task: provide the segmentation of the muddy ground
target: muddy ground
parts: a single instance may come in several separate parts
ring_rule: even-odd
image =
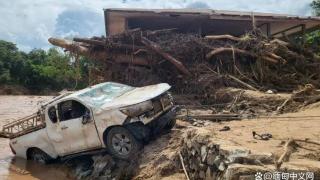
[[[288,138],[301,139],[307,138],[313,141],[320,142],[320,104],[316,103],[306,107],[298,112],[285,114],[278,116],[263,117],[238,121],[224,122],[219,123],[208,121],[204,124],[195,126],[187,121],[178,120],[176,127],[169,134],[164,134],[146,146],[142,151],[136,166],[136,173],[132,179],[185,179],[185,177],[179,159],[178,153],[181,147],[181,140],[185,132],[192,129],[210,132],[209,134],[218,139],[227,142],[232,146],[241,146],[262,153],[282,154],[283,148],[283,144]],[[73,170],[63,164],[58,163],[45,166],[14,157],[10,150],[7,139],[0,138],[0,179],[74,179]],[[15,119],[29,114],[36,110],[37,106],[42,102],[52,98],[47,96],[0,96],[0,126]],[[309,167],[314,170],[320,167],[320,148],[305,143],[299,144],[304,147],[293,153],[288,163],[300,166]],[[274,136],[268,142],[252,138],[252,131],[259,133],[269,133]],[[225,126],[230,126],[230,131],[218,131]]]

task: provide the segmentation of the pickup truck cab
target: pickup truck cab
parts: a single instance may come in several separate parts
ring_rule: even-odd
[[[163,129],[170,129],[174,126],[175,121],[172,117],[175,113],[173,106],[173,100],[170,94],[167,92],[171,87],[165,83],[141,87],[133,87],[122,84],[110,82],[105,82],[73,93],[69,93],[59,96],[42,106],[36,114],[24,118],[8,124],[4,126],[0,136],[10,138],[10,146],[14,154],[21,157],[34,160],[39,162],[46,163],[54,159],[105,149],[112,155],[118,158],[126,159],[134,156],[145,141],[152,135]]]

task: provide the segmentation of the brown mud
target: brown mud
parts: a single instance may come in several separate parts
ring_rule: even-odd
[[[279,115],[271,114],[261,117],[256,117],[252,119],[245,119],[240,121],[220,122],[204,121],[204,124],[195,126],[191,122],[178,120],[176,126],[170,133],[164,134],[152,141],[144,147],[134,165],[135,173],[131,175],[132,179],[148,179],[152,180],[161,179],[185,179],[178,153],[179,153],[182,147],[182,142],[185,132],[192,130],[199,132],[205,131],[218,141],[224,142],[230,146],[238,146],[262,153],[270,153],[277,157],[282,153],[283,147],[283,143],[290,138],[295,139],[306,139],[318,142],[320,141],[320,103],[316,103],[305,106],[301,110],[295,109],[296,112]],[[56,163],[48,165],[42,165],[19,158],[15,158],[8,145],[9,141],[0,137],[0,179],[20,179],[24,180],[39,179],[74,179],[74,169],[62,163]],[[47,96],[0,96],[0,126],[13,120],[27,115],[36,111],[41,102],[51,99],[53,97]],[[319,165],[320,155],[319,147],[302,142],[298,142],[300,146],[305,147],[299,149],[291,155],[290,161],[285,163],[284,166],[297,165],[304,167],[311,167]],[[274,136],[268,141],[264,141],[252,138],[252,131],[259,133],[269,133]],[[268,93],[260,98],[260,94],[250,93],[250,96],[266,101],[265,97],[272,97]],[[286,94],[279,96],[281,102],[290,96]],[[220,131],[225,126],[230,126],[230,131]],[[247,92],[242,95],[247,97]],[[197,119],[194,121],[201,121],[201,119]],[[267,98],[271,102],[272,98]],[[197,110],[200,112],[204,110]]]

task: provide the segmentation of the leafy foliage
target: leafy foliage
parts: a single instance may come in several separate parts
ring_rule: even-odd
[[[317,16],[320,16],[320,0],[313,0],[311,4],[311,6],[314,10],[314,14]]]
[[[306,37],[307,42],[308,46],[315,50],[319,55],[320,51],[320,30],[317,30],[312,32],[307,34]]]
[[[44,91],[42,90],[53,91],[60,90],[65,88],[72,89],[84,88],[87,85],[89,61],[83,58],[75,59],[69,55],[62,52],[54,48],[52,48],[47,51],[40,49],[35,49],[27,53],[18,50],[15,44],[1,40],[0,41],[0,85],[21,85],[35,92]]]
[[[320,30],[315,30],[314,32],[308,33],[306,38],[307,40],[307,44],[319,54],[320,54]],[[313,0],[311,4],[311,8],[312,7],[314,11],[314,15],[319,16],[320,16],[320,0]]]

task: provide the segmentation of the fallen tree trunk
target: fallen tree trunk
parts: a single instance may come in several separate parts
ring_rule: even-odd
[[[236,48],[232,48],[222,47],[221,48],[217,48],[208,53],[206,56],[207,59],[210,59],[211,57],[224,52],[233,52],[242,54],[257,58],[258,56],[255,54],[248,51]],[[276,58],[265,56],[260,57],[264,60],[265,60],[272,63],[279,63],[279,60],[275,59]],[[276,57],[276,56],[277,55],[273,56]],[[279,55],[278,58],[280,58]],[[283,59],[282,57],[281,59]]]
[[[63,39],[54,38],[50,38],[48,41],[53,45],[61,47],[70,52],[73,53],[81,55],[98,60],[102,60],[101,61],[110,59],[113,62],[118,63],[122,63],[138,65],[145,66],[149,66],[150,64],[144,57],[136,56],[129,55],[120,53],[115,54],[111,54],[113,58],[107,58],[109,57],[106,51],[97,51],[91,52],[89,48],[82,46],[80,43]]]
[[[106,45],[105,41],[101,41],[92,39],[84,38],[74,38],[72,39],[76,42],[81,42],[86,43],[91,45],[95,45],[104,46]]]
[[[241,38],[236,37],[231,35],[209,35],[204,37],[207,39],[214,40],[229,39],[227,40],[237,41],[241,41]]]
[[[71,41],[63,39],[53,38],[49,38],[48,41],[53,45],[61,47],[73,53],[78,53],[82,55],[87,56],[89,55],[89,49],[86,47],[81,46],[80,44],[73,41]]]
[[[157,44],[151,41],[144,37],[141,37],[141,41],[145,46],[154,51],[173,64],[179,71],[185,75],[191,75],[191,74],[187,68],[181,62],[170,55],[162,50],[161,49]]]

